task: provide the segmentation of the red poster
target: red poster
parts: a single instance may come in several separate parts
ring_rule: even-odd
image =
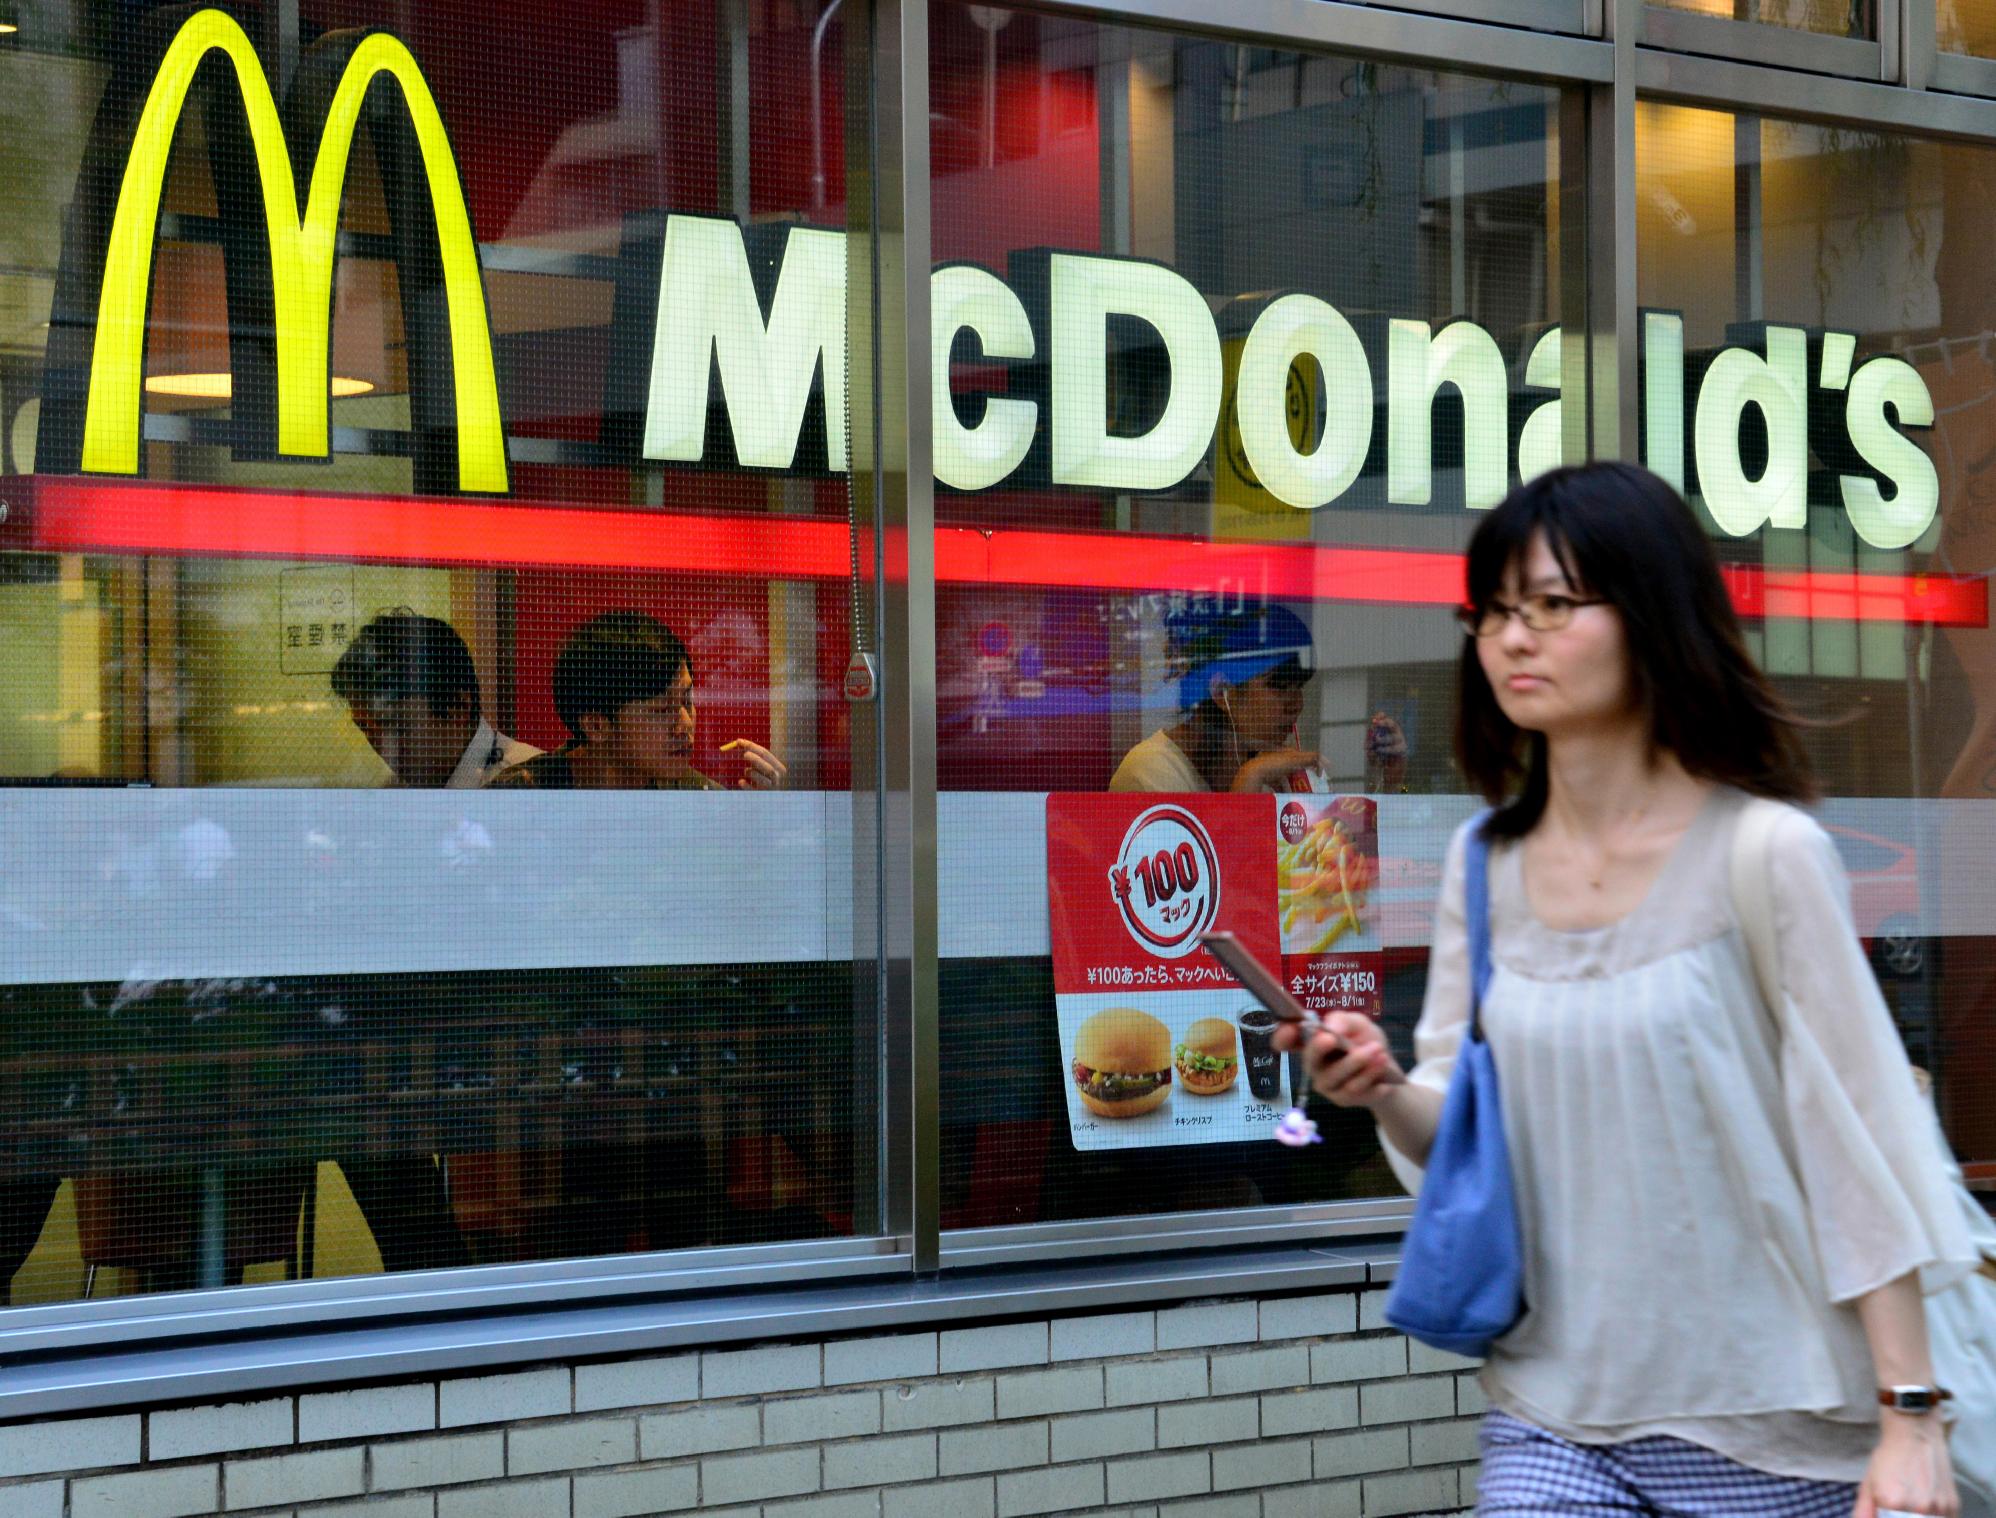
[[[1276,851],[1277,889],[1284,977],[1291,993],[1309,1009],[1321,1013],[1340,1011],[1363,1012],[1377,1019],[1381,1010],[1379,979],[1381,948],[1378,913],[1372,899],[1380,868],[1376,802],[1361,796],[1296,795],[1278,798]]]
[[[1312,1010],[1379,1012],[1380,937],[1372,889],[1379,869],[1376,807],[1368,798],[1348,796],[1049,795],[1047,815],[1051,928],[1059,1040],[1073,1143],[1082,1151],[1264,1138],[1304,1093],[1300,1059],[1278,1055],[1271,1042],[1276,1022],[1198,943],[1204,931],[1231,930],[1255,958],[1280,969],[1293,994]]]
[[[1282,1063],[1267,1042],[1274,1024],[1196,940],[1206,930],[1232,930],[1255,955],[1273,965],[1278,957],[1273,798],[1266,796],[1190,796],[1059,794],[1048,797],[1048,863],[1057,1015],[1073,1141],[1083,1150],[1225,1141],[1265,1136],[1292,1100]]]

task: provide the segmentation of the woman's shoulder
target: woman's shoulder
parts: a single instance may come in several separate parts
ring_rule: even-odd
[[[1756,816],[1764,841],[1757,846],[1765,850],[1764,876],[1776,900],[1819,897],[1826,891],[1834,895],[1847,890],[1846,871],[1832,833],[1812,810],[1796,803],[1732,791],[1729,824],[1718,832],[1729,857],[1740,847],[1741,831]]]
[[[1443,881],[1458,887],[1465,878],[1471,843],[1480,841],[1487,855],[1505,849],[1507,841],[1493,837],[1486,832],[1479,833],[1491,815],[1491,809],[1479,805],[1471,814],[1452,829],[1443,853]]]
[[[1792,801],[1756,796],[1733,787],[1722,787],[1721,800],[1729,812],[1725,834],[1731,841],[1756,813],[1766,831],[1770,855],[1778,863],[1835,857],[1835,845],[1829,832],[1812,810]]]

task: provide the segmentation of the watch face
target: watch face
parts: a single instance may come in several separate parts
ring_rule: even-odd
[[[1898,1411],[1909,1413],[1930,1413],[1938,1403],[1934,1389],[1925,1387],[1894,1387],[1891,1393],[1891,1405]]]

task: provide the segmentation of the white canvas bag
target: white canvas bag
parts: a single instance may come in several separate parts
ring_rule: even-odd
[[[1985,1258],[1982,1271],[1926,1298],[1930,1345],[1937,1381],[1955,1394],[1948,1410],[1952,1461],[1963,1500],[1963,1518],[1996,1518],[1996,1224],[1969,1192],[1936,1116],[1932,1120],[1937,1162],[1949,1175],[1970,1234]],[[1778,946],[1772,914],[1771,838],[1785,808],[1773,801],[1753,800],[1741,816],[1732,855],[1732,893],[1764,1004],[1772,1011],[1781,992],[1777,972]],[[1917,1072],[1930,1099],[1932,1092],[1923,1072]]]

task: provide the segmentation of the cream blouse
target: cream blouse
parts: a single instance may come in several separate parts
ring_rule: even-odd
[[[1640,905],[1620,922],[1593,931],[1553,931],[1530,913],[1516,844],[1497,844],[1489,860],[1494,974],[1483,1016],[1498,1073],[1526,1256],[1527,1316],[1495,1345],[1481,1378],[1493,1405],[1578,1442],[1605,1443],[1667,1433],[1773,1473],[1845,1482],[1861,1480],[1879,1432],[1872,1363],[1854,1299],[1917,1268],[1934,1291],[1973,1270],[1977,1256],[1934,1149],[1932,1122],[1856,936],[1843,869],[1827,833],[1799,809],[1774,828],[1771,865],[1783,1005],[1764,1011],[1730,892],[1730,848],[1745,796],[1721,789],[1705,804]],[[1445,1091],[1469,1010],[1462,829],[1450,845],[1412,1080]],[[1422,1171],[1387,1144],[1388,1159],[1411,1191]]]

